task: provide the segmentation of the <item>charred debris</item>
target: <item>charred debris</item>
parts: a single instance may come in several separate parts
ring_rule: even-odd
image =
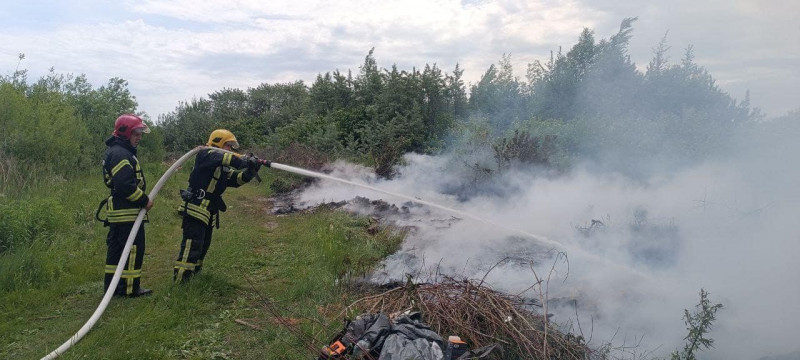
[[[580,328],[566,330],[549,320],[552,314],[544,314],[543,299],[533,299],[492,290],[483,280],[461,279],[438,275],[436,282],[422,283],[409,276],[406,282],[390,281],[380,284],[363,279],[348,282],[348,291],[360,298],[343,309],[339,315],[351,314],[341,332],[323,344],[317,343],[307,348],[320,350],[319,359],[370,359],[397,358],[399,349],[411,346],[412,342],[420,343],[427,341],[426,346],[414,345],[426,349],[421,358],[446,359],[605,359],[608,352],[590,347]],[[382,200],[373,200],[363,197],[356,197],[349,201],[328,202],[311,207],[298,206],[296,191],[273,196],[273,214],[283,215],[301,212],[311,213],[320,209],[337,209],[369,216],[371,220],[367,231],[374,235],[383,227],[396,225],[392,219],[410,219],[410,210],[421,206],[408,201],[399,207]],[[423,339],[405,339],[400,343],[391,335],[427,332],[426,328],[440,336],[439,342],[434,335]],[[393,330],[398,322],[405,324],[412,323],[417,327],[415,331]],[[462,219],[450,217],[432,220],[445,226]],[[461,341],[466,349],[461,352],[453,351],[453,339]],[[439,349],[441,357],[430,351],[431,347]],[[554,303],[565,299],[552,299]]]

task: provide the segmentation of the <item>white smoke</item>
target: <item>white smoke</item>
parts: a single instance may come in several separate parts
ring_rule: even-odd
[[[379,188],[447,206],[503,226],[499,227],[427,207],[410,206],[409,215],[395,218],[399,225],[413,227],[399,251],[385,260],[374,276],[378,279],[405,279],[405,275],[435,272],[481,279],[500,290],[537,297],[530,288],[535,281],[530,262],[540,277],[551,275],[547,295],[557,323],[567,324],[593,338],[593,346],[611,341],[613,345],[637,346],[626,351],[663,356],[680,347],[686,332],[682,318],[685,307],[691,310],[698,301],[700,288],[708,290],[712,303],[723,303],[710,337],[715,338],[715,348],[702,353],[712,359],[751,359],[798,350],[795,324],[800,318],[800,229],[800,169],[786,167],[799,152],[793,144],[769,152],[745,152],[735,160],[717,160],[644,180],[631,180],[621,175],[590,172],[579,167],[566,176],[548,178],[510,171],[497,181],[509,190],[507,194],[475,196],[463,201],[445,191],[461,181],[458,163],[448,156],[406,155],[406,163],[394,180],[379,180],[367,169],[343,163],[335,164],[332,176],[363,182]],[[349,200],[357,196],[383,200],[403,207],[408,201],[329,181],[323,181],[301,193],[300,202],[309,206],[323,202]],[[524,234],[528,233],[563,244],[559,249]],[[566,251],[569,264],[554,257],[555,251]]]

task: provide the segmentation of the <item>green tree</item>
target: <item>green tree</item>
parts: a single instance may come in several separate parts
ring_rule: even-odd
[[[225,128],[233,132],[237,136],[237,140],[243,147],[247,147],[251,144],[262,140],[262,135],[250,130],[256,127],[256,118],[248,116],[249,97],[247,93],[239,89],[223,89],[209,95],[209,100],[211,104],[211,116],[218,125],[215,127]]]
[[[301,80],[296,82],[284,84],[263,84],[248,90],[249,104],[247,116],[254,119],[255,128],[249,130],[260,136],[265,136],[275,131],[275,129],[286,125],[306,112],[308,108],[309,94],[308,89]]]
[[[107,84],[97,89],[93,89],[86,76],[82,74],[64,84],[63,91],[75,108],[77,116],[86,127],[91,138],[88,146],[93,157],[101,157],[105,149],[104,141],[111,135],[115,119],[122,113],[135,113],[138,106],[134,96],[129,92],[127,80],[115,77],[109,80]]]
[[[177,152],[182,153],[196,146],[205,144],[208,140],[208,136],[217,126],[217,122],[213,120],[212,104],[209,100],[202,99],[194,99],[189,102],[181,102],[178,106],[175,111],[160,116],[160,125],[163,129],[165,147],[167,151]]]
[[[530,116],[527,106],[528,100],[524,93],[525,86],[514,76],[510,55],[504,54],[497,66],[491,65],[482,77],[478,84],[471,87],[469,102],[471,110],[482,114],[491,118],[500,131],[504,131],[513,123]]]
[[[457,64],[452,75],[446,75],[446,82],[445,97],[449,104],[449,112],[451,113],[454,120],[465,120],[468,116],[468,99],[464,82],[463,82],[462,78],[464,70]]]
[[[581,74],[584,66],[576,67],[575,71],[579,74],[578,81],[581,85],[577,94],[577,104],[575,114],[586,114],[612,117],[629,115],[635,106],[641,86],[641,76],[628,54],[628,44],[631,37],[632,25],[636,18],[627,18],[622,21],[619,31],[607,40],[603,39],[595,46],[590,59],[591,63],[585,73]],[[571,58],[575,60],[588,56],[586,55],[576,55]]]
[[[326,115],[333,111],[350,107],[353,98],[354,86],[352,77],[349,73],[345,76],[337,70],[333,74],[329,73],[318,75],[310,90],[311,105],[314,112],[319,115]]]
[[[354,87],[355,99],[358,104],[365,106],[369,106],[374,104],[378,95],[383,88],[383,79],[374,56],[374,47],[368,53],[363,64],[360,68],[360,72],[354,83]]]

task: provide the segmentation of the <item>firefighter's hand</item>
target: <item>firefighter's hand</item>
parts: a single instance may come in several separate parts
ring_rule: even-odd
[[[153,206],[154,204],[152,200],[148,199],[148,202],[145,207],[145,210],[149,211]]]
[[[248,168],[251,170],[253,174],[258,173],[259,169],[260,171],[261,164],[259,160],[255,158],[250,158],[250,160],[248,162]]]

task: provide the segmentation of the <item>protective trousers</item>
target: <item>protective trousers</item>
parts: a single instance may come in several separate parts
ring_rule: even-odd
[[[145,235],[144,226],[141,226],[138,231],[134,239],[128,258],[123,260],[126,264],[116,288],[114,294],[120,296],[130,296],[138,293],[140,286],[141,270],[145,249]],[[104,290],[108,290],[121,257],[125,244],[134,224],[132,223],[110,223],[107,238],[107,252],[104,285]]]
[[[192,276],[200,272],[202,269],[203,260],[208,251],[211,242],[213,226],[190,216],[184,216],[182,225],[183,235],[180,251],[174,267],[174,282],[184,282],[190,280]]]

